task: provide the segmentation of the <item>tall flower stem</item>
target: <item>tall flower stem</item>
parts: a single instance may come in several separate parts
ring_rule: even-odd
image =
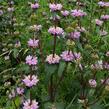
[[[53,102],[54,102],[54,94],[53,81],[53,75],[51,75],[50,82],[50,101]]]
[[[53,51],[53,59],[55,57],[56,45],[56,35],[54,35],[54,40]]]

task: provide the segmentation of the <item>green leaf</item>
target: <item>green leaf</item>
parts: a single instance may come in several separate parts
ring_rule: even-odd
[[[50,79],[51,75],[55,73],[58,67],[56,64],[51,64],[53,65],[47,64],[45,66],[46,77],[46,81],[44,82],[48,83],[49,79]]]
[[[19,51],[17,49],[13,49],[13,54],[15,59],[18,55]]]
[[[64,70],[66,66],[66,63],[62,61],[61,63],[60,61],[58,72],[58,76],[61,77]]]
[[[58,66],[55,64],[49,65],[51,64],[46,64],[45,67],[45,71],[50,74],[56,73],[54,72],[56,71]]]

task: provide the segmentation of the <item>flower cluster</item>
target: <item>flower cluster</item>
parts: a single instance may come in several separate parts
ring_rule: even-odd
[[[35,86],[38,82],[39,81],[37,76],[33,75],[27,75],[29,76],[25,76],[25,78],[23,80],[24,84],[28,87],[30,87]]]
[[[93,88],[95,88],[97,85],[97,83],[95,79],[90,79],[89,81],[89,85]]]
[[[24,92],[24,88],[19,87],[18,86],[16,90],[18,95],[22,95]]]
[[[32,25],[34,26],[30,26],[29,29],[35,31],[40,31],[42,29],[42,25]]]
[[[107,62],[105,62],[103,66],[104,66],[105,69],[109,70],[109,63]]]
[[[65,10],[60,12],[62,13],[61,14],[65,17],[69,15],[71,13],[69,11]]]
[[[51,11],[60,11],[62,8],[62,4],[57,4],[53,3],[52,5],[50,2],[49,7]]]
[[[34,48],[38,47],[39,43],[39,40],[33,39],[29,39],[28,44],[29,47],[33,47]]]
[[[79,39],[80,37],[80,32],[76,31],[72,32],[71,31],[70,37],[73,39]]]
[[[99,6],[104,7],[109,7],[109,2],[99,1],[98,4]]]
[[[11,89],[11,92],[8,97],[10,98],[8,99],[11,99],[15,97],[16,95],[14,88],[12,91]]]
[[[109,20],[109,15],[102,15],[101,18],[103,20]]]
[[[109,33],[108,32],[104,30],[100,30],[102,31],[99,31],[100,36],[105,36]]]
[[[37,3],[33,4],[31,4],[31,8],[34,9],[38,9],[39,8],[39,4]]]
[[[29,99],[23,103],[23,109],[38,109],[39,108],[38,104],[39,103],[35,101],[37,100],[32,100],[32,101]]]
[[[74,9],[76,10],[71,10],[71,15],[74,17],[82,17],[87,15],[86,12],[85,12],[82,10]]]
[[[33,56],[30,56],[30,55],[26,57],[26,64],[31,65],[37,65],[38,62],[37,57]]]
[[[10,7],[6,10],[9,12],[13,12],[14,11],[14,7]]]
[[[48,31],[49,33],[55,36],[59,36],[63,34],[64,30],[62,28],[58,27],[50,27]]]
[[[91,65],[91,69],[102,70],[103,68],[103,62],[101,60],[97,62],[96,63]]]
[[[54,57],[53,54],[51,54],[47,56],[46,61],[47,62],[50,64],[55,64],[59,63],[59,62],[61,58],[57,55],[55,53]]]
[[[74,57],[72,51],[66,51],[62,52],[61,56],[63,60],[69,62],[69,61],[73,61],[74,59]]]
[[[95,22],[97,26],[102,26],[103,23],[104,22],[98,19],[95,19]]]

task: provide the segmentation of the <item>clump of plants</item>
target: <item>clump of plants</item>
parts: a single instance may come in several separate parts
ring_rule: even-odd
[[[58,0],[31,0],[33,1],[25,0],[1,0],[0,3],[0,97],[0,108],[3,109],[108,109],[109,107],[108,103],[109,81],[109,73],[108,75],[109,67],[109,26],[109,4],[108,0],[99,1],[99,0]]]

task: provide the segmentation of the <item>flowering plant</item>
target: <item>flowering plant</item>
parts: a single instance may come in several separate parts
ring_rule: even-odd
[[[109,107],[108,103],[109,97],[108,98],[109,86],[109,25],[109,0],[95,0],[93,3],[93,0],[32,0],[31,2],[28,0],[1,0],[0,3],[0,97],[0,109],[65,109],[108,109]]]

